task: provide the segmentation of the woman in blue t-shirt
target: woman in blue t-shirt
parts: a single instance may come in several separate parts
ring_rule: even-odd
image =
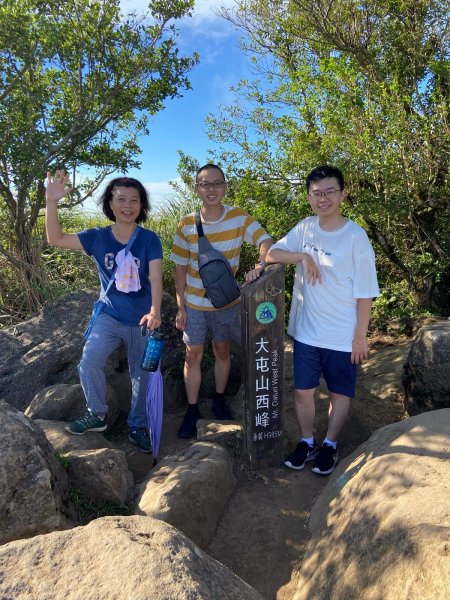
[[[112,222],[110,226],[92,228],[75,234],[63,232],[58,219],[57,202],[70,192],[68,175],[62,170],[52,175],[47,172],[46,203],[46,227],[48,243],[53,246],[84,251],[94,259],[99,274],[101,289],[99,306],[100,311],[93,324],[86,342],[79,368],[80,380],[86,399],[87,411],[84,416],[68,424],[67,431],[77,435],[90,431],[103,432],[107,427],[106,387],[104,369],[108,356],[123,342],[126,350],[132,386],[132,396],[128,422],[131,429],[129,439],[138,445],[143,452],[152,452],[148,429],[145,402],[148,373],[139,367],[146,340],[141,334],[140,326],[145,324],[151,331],[161,324],[160,310],[162,295],[162,243],[155,232],[137,226],[146,220],[150,209],[147,192],[140,182],[133,178],[123,177],[113,179],[107,186],[100,200],[103,212]]]

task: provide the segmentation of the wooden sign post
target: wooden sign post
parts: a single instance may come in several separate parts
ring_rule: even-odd
[[[282,420],[284,377],[284,265],[273,265],[268,267],[263,275],[256,281],[243,286],[241,304],[242,342],[242,369],[244,392],[244,432],[245,448],[250,469],[254,470],[281,465],[283,455],[283,435]]]

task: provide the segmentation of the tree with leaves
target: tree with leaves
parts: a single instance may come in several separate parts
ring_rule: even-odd
[[[222,15],[243,31],[243,49],[251,54],[255,78],[239,83],[236,102],[209,119],[210,136],[226,149],[217,155],[230,170],[251,172],[259,182],[281,182],[295,188],[301,185],[310,169],[319,164],[330,163],[340,167],[346,175],[349,192],[347,214],[365,227],[377,247],[383,286],[405,282],[420,306],[448,315],[450,303],[450,65],[449,61],[450,13],[448,0],[376,0],[369,2],[350,0],[241,0],[236,9],[224,10]]]
[[[171,22],[191,13],[194,0],[153,0],[149,2],[149,14],[142,16],[121,14],[119,0],[4,0],[0,7],[0,213],[2,220],[2,232],[0,238],[0,268],[21,280],[21,293],[13,298],[8,296],[8,286],[0,281],[0,299],[4,307],[18,316],[29,314],[41,306],[45,275],[40,263],[43,240],[36,228],[41,209],[45,203],[44,179],[46,172],[64,166],[71,174],[71,186],[74,192],[68,206],[79,204],[95,191],[108,174],[138,166],[139,136],[148,133],[148,118],[163,109],[165,100],[179,97],[189,86],[187,74],[197,62],[197,55],[180,58],[176,44],[176,30]]]

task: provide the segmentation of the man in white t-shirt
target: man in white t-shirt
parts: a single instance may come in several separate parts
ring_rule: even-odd
[[[302,436],[295,450],[285,458],[284,465],[295,470],[302,470],[307,462],[315,460],[312,471],[321,475],[330,475],[338,461],[337,438],[349,413],[351,399],[355,392],[357,365],[368,356],[367,332],[373,296],[379,296],[374,252],[364,230],[341,214],[340,206],[346,196],[343,176],[340,170],[326,165],[313,169],[306,181],[308,200],[315,215],[302,220],[283,238],[271,247],[266,259],[268,263],[297,264],[294,284],[288,333],[294,337],[295,410]],[[327,435],[320,448],[313,436],[315,412],[314,394],[322,374],[326,382],[330,396],[330,405]]]

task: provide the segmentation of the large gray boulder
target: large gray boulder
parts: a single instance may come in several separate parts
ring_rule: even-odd
[[[83,390],[80,384],[55,384],[42,390],[35,396],[30,404],[23,413],[33,419],[64,421],[73,421],[86,413],[86,401]],[[111,430],[115,424],[122,408],[117,397],[115,390],[109,382],[106,382],[106,403],[108,407],[107,417],[108,429]]]
[[[75,435],[66,431],[67,422],[57,421],[53,421],[37,419],[33,422],[43,430],[47,439],[58,454],[63,455],[71,451],[79,452],[77,451],[105,448],[110,448],[114,447],[113,443],[108,440],[103,433],[89,431],[81,435]]]
[[[69,524],[65,516],[64,505],[67,494],[68,482],[66,474],[60,462],[56,457],[53,449],[46,439],[41,429],[21,413],[6,403],[0,400],[0,543],[66,528]]]
[[[450,517],[449,508],[450,486],[449,472],[450,444],[450,408],[426,413],[379,429],[338,467],[312,510],[309,523],[312,538],[307,547],[294,600],[386,600],[411,599],[442,600],[450,597]]]
[[[406,340],[394,344],[381,347],[370,353],[368,359],[364,360],[360,367],[360,372],[358,376],[358,385],[360,390],[365,392],[368,397],[372,396],[383,401],[388,405],[396,403],[403,403],[404,399],[404,392],[401,380],[403,367],[411,347],[411,340]]]
[[[226,506],[236,484],[233,473],[230,455],[223,447],[212,443],[200,442],[193,444],[178,455],[164,458],[141,485],[137,503],[136,514],[145,515],[163,520],[176,527],[204,549],[209,544],[215,532],[218,520]]]
[[[211,558],[181,533],[166,523],[145,517],[108,517],[95,520],[86,526],[8,544],[0,549],[0,597],[24,600],[79,600],[128,600],[132,599],[171,600],[217,600],[223,598],[229,600],[262,600],[260,594],[222,565]]]
[[[90,316],[93,302],[96,298],[97,293],[86,291],[79,291],[66,296],[54,304],[47,306],[35,317],[7,329],[0,330],[0,395],[5,401],[23,411],[39,390],[55,383],[66,383],[78,379],[77,368],[84,342],[83,334]]]
[[[34,397],[29,405],[23,413],[32,419],[37,419],[63,421],[72,421],[76,419],[86,411],[86,402],[82,388],[80,384],[55,384],[39,391]]]
[[[405,408],[411,416],[426,411],[450,407],[450,379],[449,375],[450,355],[450,321],[441,321],[421,328],[410,349],[402,374],[402,381],[405,393]]]
[[[124,452],[114,449],[104,448],[95,450],[87,450],[67,453],[63,456],[68,461],[67,473],[71,487],[81,491],[84,496],[96,502],[104,502],[122,505],[131,501],[134,489],[134,481],[133,476],[128,466]]]

